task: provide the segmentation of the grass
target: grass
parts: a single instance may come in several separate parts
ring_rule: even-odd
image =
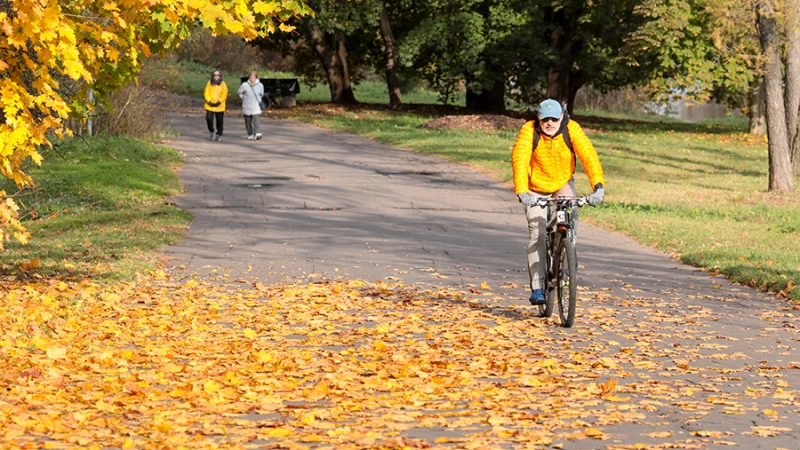
[[[354,95],[359,102],[371,104],[385,105],[389,103],[389,92],[385,81],[379,80],[365,80],[353,85]],[[298,102],[305,103],[325,103],[330,102],[331,97],[329,88],[327,84],[318,84],[312,88],[301,82],[301,93],[296,97]],[[402,98],[405,103],[414,104],[441,104],[438,96],[435,92],[425,89],[415,89],[411,91],[402,93]],[[465,106],[466,102],[466,97],[462,91],[450,104],[456,106]]]
[[[7,275],[63,275],[94,278],[108,281],[133,279],[136,274],[156,269],[158,263],[155,251],[180,240],[190,218],[189,214],[165,203],[166,197],[180,193],[180,183],[173,169],[181,163],[179,155],[171,149],[124,137],[98,137],[85,141],[75,138],[61,142],[54,150],[45,152],[45,162],[42,167],[32,167],[28,169],[38,186],[19,192],[15,200],[23,206],[24,223],[33,236],[28,246],[11,241],[0,254],[0,273]],[[12,193],[15,189],[8,180],[1,179],[0,188]]]
[[[687,123],[656,116],[641,116],[633,120],[580,110],[575,118],[587,131],[601,158],[607,182],[607,198],[600,207],[584,209],[582,218],[605,228],[622,233],[710,272],[724,274],[733,281],[784,295],[796,301],[800,298],[800,216],[800,195],[796,193],[768,193],[768,154],[765,139],[747,135],[747,123],[740,119]],[[392,145],[446,158],[474,166],[511,185],[510,155],[518,130],[512,129],[491,132],[418,128],[422,124],[443,114],[435,108],[406,108],[398,111],[367,105],[350,108],[318,105],[302,105],[297,109],[273,111],[274,116],[294,119],[364,136]],[[589,181],[579,167],[575,177],[580,194],[588,193]]]
[[[202,99],[204,89],[212,69],[196,63],[180,62],[180,69],[182,79],[176,93]],[[364,80],[357,84],[353,85],[354,94],[359,102],[377,104],[389,104],[388,90],[385,82],[378,80]],[[325,103],[330,101],[330,91],[327,84],[318,84],[313,87],[301,81],[300,93],[295,97],[299,103]],[[403,102],[417,104],[436,104],[440,103],[436,93],[426,89],[416,89],[407,93],[403,93]],[[241,83],[239,77],[248,75],[245,73],[239,74],[223,73],[223,77],[229,89],[228,104],[237,105],[239,100],[236,91]],[[271,71],[267,69],[258,69],[257,72],[260,78],[294,78],[294,74]],[[464,106],[466,101],[464,93],[460,93],[452,104],[458,106]]]

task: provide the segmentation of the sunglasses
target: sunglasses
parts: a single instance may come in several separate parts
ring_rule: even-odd
[[[543,123],[553,122],[556,122],[560,121],[560,118],[555,118],[550,117],[541,119],[539,120]]]

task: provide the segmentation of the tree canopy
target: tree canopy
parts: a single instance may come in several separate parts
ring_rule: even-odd
[[[758,36],[755,27],[755,12],[752,6],[738,0],[646,0],[635,8],[635,14],[643,19],[642,26],[633,32],[627,43],[629,50],[627,57],[629,65],[643,67],[641,72],[647,76],[648,88],[651,95],[665,99],[680,97],[694,101],[703,102],[714,99],[736,108],[744,106],[748,87],[755,79],[759,51]]]
[[[364,0],[352,1],[314,2],[317,14],[314,19],[302,18],[296,22],[298,29],[319,30],[317,39],[310,33],[269,37],[265,45],[277,46],[295,55],[296,71],[315,81],[326,79],[332,84],[330,65],[345,54],[348,75],[357,81],[360,69],[371,67],[378,74],[386,63],[384,56],[386,36],[382,41],[379,26],[390,23],[396,47],[390,53],[397,63],[401,76],[422,78],[445,99],[450,99],[455,91],[466,88],[468,106],[485,111],[502,110],[507,96],[519,101],[534,102],[548,96],[571,102],[578,89],[586,83],[605,90],[641,81],[636,69],[625,65],[622,56],[625,49],[624,40],[643,20],[634,13],[635,0],[600,0],[589,3],[578,0],[553,1],[549,0],[431,0]],[[347,102],[348,96],[337,96],[332,86],[332,102]],[[322,56],[319,50],[326,46],[327,50]],[[385,6],[385,16],[380,16]]]

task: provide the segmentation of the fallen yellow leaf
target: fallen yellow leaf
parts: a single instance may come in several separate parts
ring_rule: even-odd
[[[673,436],[673,433],[670,431],[658,431],[654,432],[648,433],[645,435],[652,438],[669,438]]]
[[[66,357],[67,348],[63,347],[51,347],[47,349],[46,354],[49,359],[62,359]]]
[[[285,428],[275,428],[266,433],[267,438],[268,437],[285,437],[290,435],[293,434],[293,430]]]

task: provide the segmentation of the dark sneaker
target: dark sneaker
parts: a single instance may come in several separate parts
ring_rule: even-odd
[[[215,138],[216,141],[221,141],[221,135],[216,135]]]
[[[531,305],[542,305],[546,304],[546,299],[544,294],[544,290],[538,289],[533,291],[529,299]]]
[[[210,140],[213,141],[215,140],[215,132],[210,132]]]

